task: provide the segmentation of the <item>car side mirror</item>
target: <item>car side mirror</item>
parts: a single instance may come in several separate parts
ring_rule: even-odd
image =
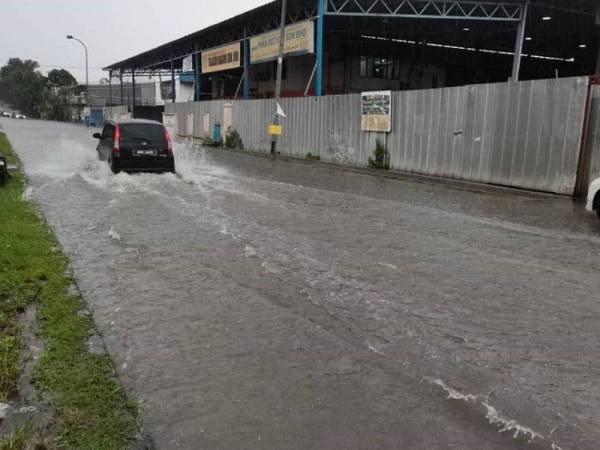
[[[93,138],[98,139],[102,139],[102,135],[99,133],[94,133],[93,136]]]

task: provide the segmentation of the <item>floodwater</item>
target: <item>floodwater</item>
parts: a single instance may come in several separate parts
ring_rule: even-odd
[[[30,186],[26,194],[36,202],[71,259],[74,273],[130,395],[141,401],[144,430],[159,449],[597,449],[600,439],[600,221],[568,199],[545,196],[487,194],[353,173],[302,162],[279,161],[220,150],[202,150],[181,143],[175,147],[179,175],[113,175],[95,156],[92,130],[58,123],[0,120],[24,163]]]

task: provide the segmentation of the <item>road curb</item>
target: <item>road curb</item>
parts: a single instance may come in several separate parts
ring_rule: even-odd
[[[503,195],[507,194],[536,199],[564,199],[577,200],[570,196],[499,185],[480,183],[450,178],[439,177],[409,172],[373,169],[364,167],[352,167],[324,161],[303,159],[287,155],[278,154],[277,160],[304,164],[308,166],[318,167],[365,175],[387,179],[391,179],[445,187],[460,190],[493,195]],[[206,149],[217,150],[269,159],[271,159],[271,154],[249,150],[234,149],[223,147],[206,147],[194,139],[192,143],[197,146]]]

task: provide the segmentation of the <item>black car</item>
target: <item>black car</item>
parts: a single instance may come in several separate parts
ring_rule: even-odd
[[[132,119],[119,121],[109,121],[105,123],[102,133],[96,133],[92,136],[100,141],[97,148],[100,160],[107,161],[113,173],[117,173],[121,171],[132,172],[140,171],[147,172],[168,172],[175,173],[175,166],[171,139],[167,130],[161,123],[147,120]]]

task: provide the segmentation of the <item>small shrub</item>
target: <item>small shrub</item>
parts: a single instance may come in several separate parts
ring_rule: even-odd
[[[308,152],[305,158],[308,160],[320,161],[320,159],[321,159],[319,155],[313,155],[312,152]]]
[[[226,133],[224,146],[228,148],[233,149],[243,149],[243,145],[242,140],[237,130],[232,130],[230,126]]]
[[[389,170],[389,154],[387,149],[380,139],[376,139],[376,148],[373,153],[373,157],[369,157],[369,166],[372,168],[387,170]]]

